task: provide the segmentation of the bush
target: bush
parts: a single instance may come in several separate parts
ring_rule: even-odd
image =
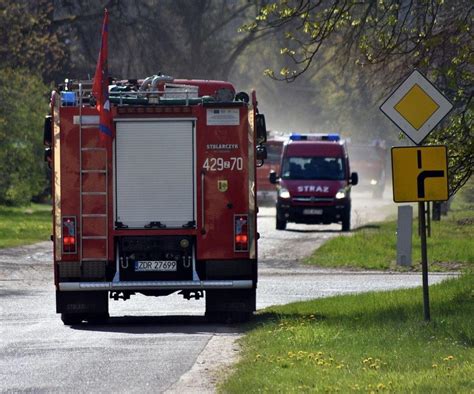
[[[15,70],[7,68],[0,71],[0,204],[8,205],[23,205],[31,201],[32,197],[43,192],[47,185],[45,174],[45,164],[43,160],[43,149],[42,138],[43,120],[48,108],[46,96],[48,89],[38,76],[33,75],[24,70]]]

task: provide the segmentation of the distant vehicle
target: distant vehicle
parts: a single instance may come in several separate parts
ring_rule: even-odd
[[[386,174],[387,150],[384,141],[376,140],[368,144],[348,144],[349,155],[350,155],[353,169],[359,174],[359,183],[362,190],[371,191],[374,198],[382,198],[386,183]]]
[[[281,166],[279,172],[270,172],[270,183],[277,184],[278,194],[276,206],[276,229],[284,230],[288,222],[311,224],[320,224],[341,223],[343,231],[349,231],[351,220],[351,187],[358,184],[358,176],[356,172],[351,173],[346,146],[337,134],[316,134],[310,135],[292,134],[289,139],[284,145],[281,160]]]
[[[259,203],[272,202],[276,202],[277,194],[276,185],[269,182],[269,175],[270,171],[279,172],[281,154],[285,137],[269,137],[266,143],[267,154],[267,158],[264,162],[263,165],[257,168],[257,198]]]

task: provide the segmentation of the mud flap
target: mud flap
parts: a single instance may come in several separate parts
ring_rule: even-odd
[[[108,314],[108,292],[102,291],[96,291],[84,292],[76,291],[66,292],[56,291],[56,312],[66,314]]]

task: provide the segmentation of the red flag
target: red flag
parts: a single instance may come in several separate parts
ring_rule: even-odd
[[[101,132],[101,139],[106,136],[112,136],[112,123],[110,109],[110,105],[108,89],[108,12],[106,8],[102,28],[101,45],[93,83],[92,92],[93,96],[95,97],[100,117],[99,124],[99,129]]]

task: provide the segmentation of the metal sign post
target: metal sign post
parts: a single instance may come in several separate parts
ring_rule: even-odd
[[[430,320],[427,247],[426,239],[427,234],[425,201],[441,201],[448,200],[447,155],[445,146],[421,146],[427,136],[452,109],[452,104],[416,69],[385,101],[380,107],[381,111],[399,127],[417,146],[413,147],[392,147],[392,173],[394,202],[418,202],[419,210],[419,229],[421,240],[422,268],[423,299],[424,317],[426,321]]]
[[[419,209],[420,225],[421,238],[422,274],[423,296],[423,302],[424,318],[426,321],[430,321],[429,289],[428,276],[428,263],[427,252],[426,225],[426,221],[425,202],[418,202]]]

